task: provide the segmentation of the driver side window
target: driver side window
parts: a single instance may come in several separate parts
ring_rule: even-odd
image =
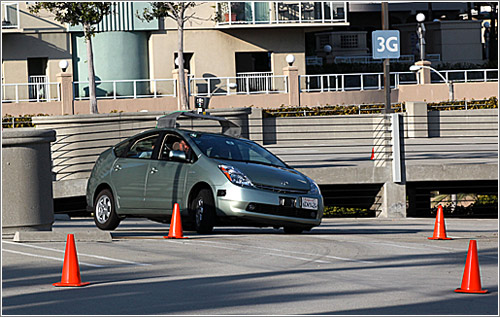
[[[161,160],[169,160],[169,155],[171,151],[182,151],[186,154],[186,158],[190,161],[192,151],[186,141],[180,137],[176,135],[168,134],[165,138],[160,151],[159,158]]]
[[[150,159],[153,153],[155,144],[158,137],[158,133],[153,135],[150,135],[137,140],[132,144],[127,153],[125,157],[129,158]]]

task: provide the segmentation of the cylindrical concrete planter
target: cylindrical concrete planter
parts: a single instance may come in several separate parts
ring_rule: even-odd
[[[55,141],[55,130],[44,130],[29,128],[17,128],[2,130],[2,229],[4,234],[8,234],[21,231],[51,230],[54,220],[50,142]]]

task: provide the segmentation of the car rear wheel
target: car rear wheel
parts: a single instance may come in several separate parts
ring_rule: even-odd
[[[113,195],[109,189],[105,189],[100,191],[95,201],[94,206],[94,220],[97,227],[102,230],[113,230],[120,224],[120,220],[116,214],[115,209],[115,204],[114,200]]]
[[[213,197],[211,191],[208,189],[201,189],[191,203],[191,209],[194,213],[195,221],[195,228],[198,233],[202,234],[206,234],[211,233],[215,224],[215,206]]]

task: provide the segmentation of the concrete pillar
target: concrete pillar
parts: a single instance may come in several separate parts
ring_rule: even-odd
[[[288,88],[289,102],[288,106],[300,106],[300,91],[299,78],[298,67],[294,66],[288,66],[283,68],[283,73],[288,79]]]
[[[428,119],[427,102],[406,101],[407,125],[408,137],[413,138],[421,137],[428,138]]]
[[[73,83],[72,81],[73,75],[70,73],[63,72],[65,73],[58,73],[56,76],[58,81],[61,85],[60,95],[61,99],[61,115],[74,115],[74,100]]]
[[[422,69],[418,70],[417,74],[419,77],[419,84],[430,84],[431,82],[431,77],[430,72],[432,71],[428,68],[420,68]],[[432,62],[423,60],[424,61],[419,61],[415,63],[415,65],[420,66],[430,66]]]
[[[178,110],[182,110],[181,108],[180,93],[180,88],[179,73],[179,69],[174,69],[172,72],[173,77],[176,81],[176,93],[178,106]],[[194,98],[192,101],[191,98],[193,96],[189,96],[189,85],[188,74],[188,70],[184,69],[185,75],[184,80],[185,78],[186,89],[186,93],[190,104],[194,104]],[[207,88],[210,89],[210,87]]]
[[[51,151],[50,142],[55,141],[55,130],[42,130],[31,128],[17,128],[15,129],[5,129],[2,134],[2,232],[8,234],[22,231],[51,230],[54,221],[53,204]]]
[[[386,182],[382,187],[378,195],[376,196],[380,197],[378,209],[382,211],[377,217],[384,218],[406,218],[406,185],[392,182]]]
[[[263,127],[264,123],[263,118],[262,109],[258,108],[253,108],[251,113],[249,117],[249,139],[261,145],[263,145],[264,137]]]

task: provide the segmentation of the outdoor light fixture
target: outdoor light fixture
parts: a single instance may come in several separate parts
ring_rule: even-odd
[[[229,87],[230,89],[234,89],[237,88],[237,83],[229,83]]]
[[[61,68],[62,72],[65,72],[67,69],[69,65],[68,61],[66,60],[61,60],[59,63],[59,67]]]
[[[295,60],[295,58],[293,54],[290,54],[286,56],[286,60],[289,66],[292,66]]]
[[[417,65],[414,65],[410,66],[409,70],[413,72],[416,72],[423,68],[429,69],[433,71],[440,76],[441,79],[448,85],[449,89],[449,98],[450,100],[454,100],[454,93],[453,82],[446,79],[440,72],[433,68],[429,66]]]
[[[332,50],[332,46],[327,44],[327,46],[326,44],[323,48],[324,52],[328,53],[327,54],[331,52]]]
[[[420,60],[424,60],[425,58],[425,33],[426,31],[425,26],[423,22],[425,21],[425,16],[423,13],[419,13],[416,15],[416,19],[418,23],[418,27],[417,31],[419,39],[420,55]]]
[[[425,21],[425,15],[422,13],[418,13],[416,16],[416,18],[417,22],[421,23]]]

